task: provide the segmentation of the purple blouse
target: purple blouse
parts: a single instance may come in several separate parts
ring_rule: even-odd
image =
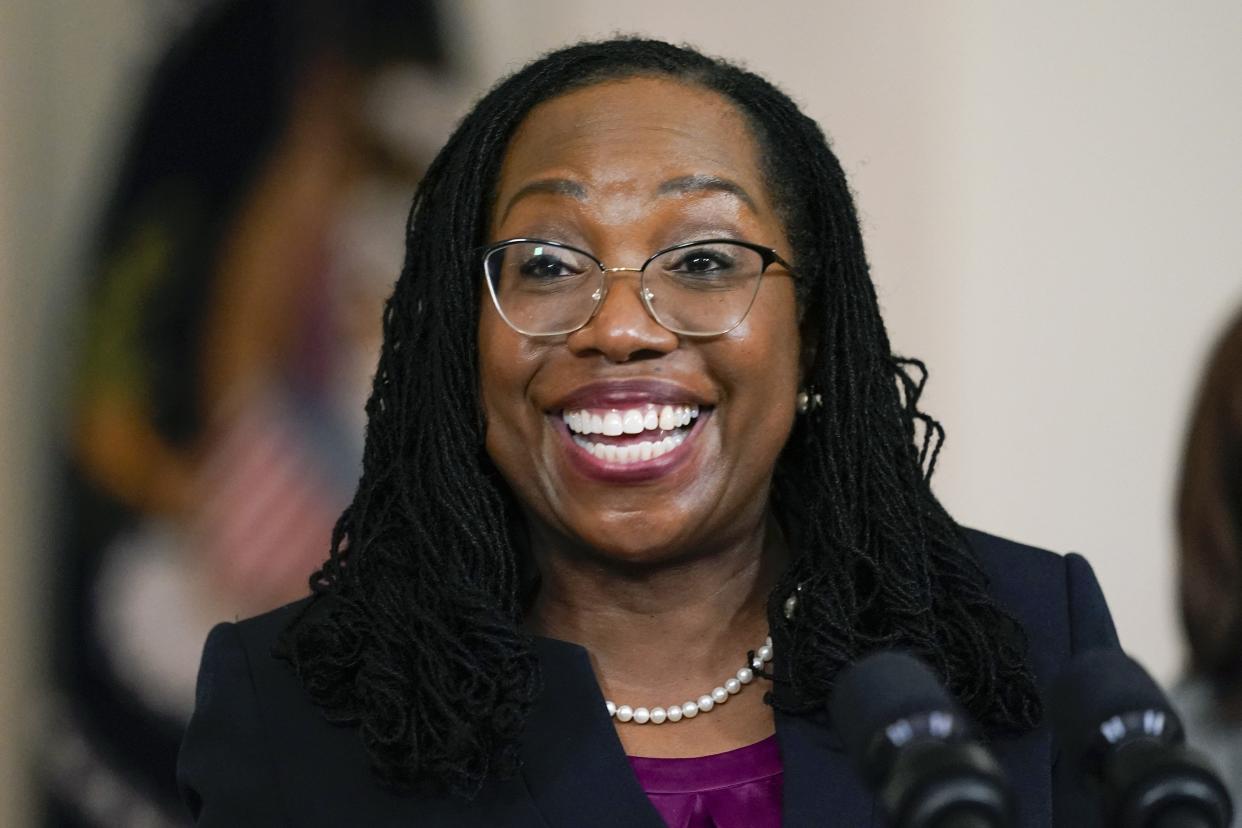
[[[692,758],[666,758],[628,757],[640,784],[669,828],[779,828],[781,819],[782,768],[777,740],[774,735],[756,743],[724,753]]]

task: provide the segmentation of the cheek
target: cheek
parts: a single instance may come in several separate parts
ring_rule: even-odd
[[[733,441],[737,448],[724,454],[738,458],[742,464],[760,470],[766,476],[771,470],[792,429],[795,417],[795,400],[799,382],[800,342],[793,292],[787,286],[761,293],[743,325],[713,346],[713,362],[726,392],[726,419],[723,439]]]
[[[529,413],[525,392],[535,368],[535,361],[524,338],[505,325],[489,308],[485,308],[480,318],[478,333],[478,349],[480,396],[486,428],[486,447],[489,455],[508,476],[506,451],[521,443],[515,439]]]
[[[726,362],[727,370],[734,375],[738,391],[779,419],[792,412],[799,379],[801,341],[798,328],[796,302],[788,279],[767,286],[761,291],[744,323],[729,336],[736,355]]]

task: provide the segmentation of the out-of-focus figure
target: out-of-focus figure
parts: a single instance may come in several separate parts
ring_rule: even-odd
[[[1229,786],[1234,802],[1242,802],[1242,312],[1236,315],[1211,353],[1190,421],[1177,502],[1181,610],[1190,651],[1187,676],[1171,693],[1187,727],[1190,740],[1211,756]]]
[[[382,301],[400,269],[404,221],[415,182],[449,125],[450,96],[435,87],[445,62],[435,13],[429,2],[234,0],[210,3],[160,62],[147,90],[98,232],[82,315],[65,454],[65,497],[59,508],[54,680],[40,766],[50,825],[166,825],[186,822],[174,788],[175,756],[183,724],[193,706],[198,654],[211,623],[274,607],[307,593],[309,573],[326,557],[333,522],[349,498],[360,468],[363,405],[380,340]]]

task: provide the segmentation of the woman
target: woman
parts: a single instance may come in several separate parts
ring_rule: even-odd
[[[1183,624],[1190,652],[1186,679],[1170,693],[1186,725],[1189,741],[1209,755],[1229,786],[1234,802],[1242,801],[1242,312],[1238,312],[1220,336],[1205,367],[1189,425],[1183,456],[1176,510],[1179,546],[1179,587]]]
[[[913,651],[935,667],[964,706],[995,736],[995,751],[1017,782],[1023,825],[1044,825],[1090,805],[1054,765],[1037,688],[1076,647],[1116,642],[1104,602],[1087,564],[959,529],[928,489],[940,426],[916,407],[922,386],[889,351],[845,178],[818,127],[768,82],[726,63],[655,41],[619,40],[574,46],[546,56],[501,83],[466,117],[423,179],[410,216],[406,265],[385,313],[385,343],[371,396],[363,480],[333,534],[331,557],[312,581],[314,599],[212,633],[203,661],[198,709],[180,756],[183,794],[202,823],[490,825],[775,825],[872,825],[877,807],[836,744],[821,710],[838,669],[868,651],[894,646]]]

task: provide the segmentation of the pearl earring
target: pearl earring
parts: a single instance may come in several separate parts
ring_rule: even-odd
[[[799,414],[804,414],[822,407],[823,404],[822,395],[816,392],[813,387],[808,387],[799,391],[796,397],[796,409]]]
[[[793,594],[792,592],[786,599],[783,606],[783,612],[786,619],[791,621],[795,613],[798,603],[798,596],[802,591],[803,587],[798,583]]]

